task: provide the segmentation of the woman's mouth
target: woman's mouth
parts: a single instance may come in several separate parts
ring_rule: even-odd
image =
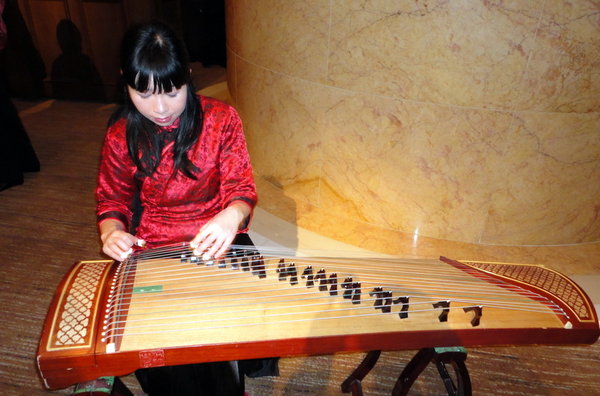
[[[160,124],[168,124],[170,121],[171,123],[172,117],[170,116],[166,117],[160,118],[154,118],[155,123]]]

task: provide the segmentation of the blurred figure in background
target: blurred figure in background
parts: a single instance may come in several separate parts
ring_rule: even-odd
[[[24,182],[24,172],[36,172],[40,170],[40,164],[33,148],[9,94],[7,77],[4,68],[0,69],[0,191],[4,190],[12,186],[19,185]],[[3,17],[7,4],[5,0],[0,0],[0,57],[3,61],[0,64],[4,65],[5,50],[11,37],[11,31],[7,26]]]

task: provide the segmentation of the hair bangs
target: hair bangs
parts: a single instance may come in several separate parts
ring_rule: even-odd
[[[156,30],[144,31],[141,37],[137,37],[130,40],[137,44],[133,52],[124,48],[123,57],[129,61],[123,62],[129,70],[123,70],[123,75],[126,83],[139,92],[146,92],[159,93],[170,92],[190,82],[191,77],[186,54],[184,48],[179,48],[173,37],[169,37],[170,33],[157,28]]]
[[[167,93],[180,88],[184,85],[189,82],[189,77],[190,71],[180,65],[172,64],[163,64],[166,62],[140,62],[139,66],[132,70],[132,74],[126,83],[139,92]]]

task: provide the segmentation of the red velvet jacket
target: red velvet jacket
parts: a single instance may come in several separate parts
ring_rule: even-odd
[[[102,151],[96,192],[98,224],[109,218],[117,219],[129,227],[132,217],[135,194],[139,185],[139,198],[143,209],[136,235],[153,245],[158,244],[191,240],[197,233],[202,225],[234,201],[242,201],[254,209],[257,199],[255,185],[240,118],[234,108],[216,99],[201,96],[200,100],[204,113],[204,118],[201,135],[196,144],[189,152],[189,157],[199,170],[195,174],[196,180],[191,179],[179,172],[174,173],[172,139],[165,145],[160,163],[152,176],[143,178],[136,176],[136,168],[128,153],[126,139],[126,119],[121,119],[108,128]],[[168,128],[162,128],[160,133],[171,133]]]

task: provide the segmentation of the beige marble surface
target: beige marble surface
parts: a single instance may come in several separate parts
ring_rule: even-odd
[[[477,244],[524,245],[584,244],[600,240],[600,20],[594,1],[495,2],[455,1],[313,0],[292,3],[272,0],[227,1],[228,79],[231,96],[244,121],[255,173],[294,205],[287,217],[312,218],[307,227],[345,238],[346,230],[333,230],[338,224],[354,223],[395,233]],[[279,206],[269,195],[260,197],[265,206]]]
[[[408,233],[377,227],[361,221],[333,214],[306,203],[298,203],[281,192],[279,188],[257,177],[257,184],[259,195],[259,214],[253,221],[252,230],[282,245],[293,248],[326,249],[344,246],[349,251],[359,250],[412,258],[429,258],[434,259],[443,256],[466,260],[535,264],[541,264],[570,276],[577,275],[600,275],[600,243],[537,246],[533,245],[504,245],[463,242],[429,237],[418,233]],[[260,197],[270,197],[266,201]]]

